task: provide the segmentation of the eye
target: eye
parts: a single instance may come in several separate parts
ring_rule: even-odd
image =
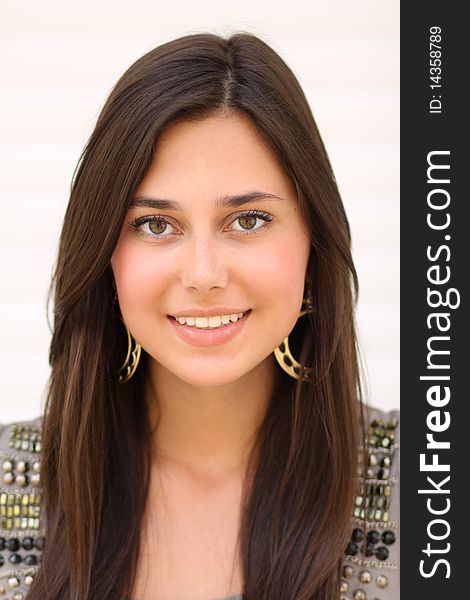
[[[166,237],[172,233],[165,233],[169,227],[173,227],[170,221],[166,218],[160,215],[152,215],[146,216],[139,217],[129,223],[137,230],[139,235],[152,238],[161,238]]]
[[[251,210],[237,216],[232,223],[239,222],[241,229],[233,229],[238,233],[245,234],[256,233],[260,230],[269,226],[272,220],[272,216],[267,213],[263,211],[257,210]],[[255,227],[257,221],[264,221],[264,224],[258,227]]]

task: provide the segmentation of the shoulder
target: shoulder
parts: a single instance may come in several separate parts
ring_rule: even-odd
[[[365,442],[368,457],[367,472],[365,483],[359,478],[352,514],[351,536],[345,552],[342,568],[341,589],[341,600],[396,600],[400,597],[399,584],[399,560],[400,528],[399,507],[400,493],[399,486],[400,410],[385,411],[371,406],[366,412],[368,430]]]
[[[351,537],[346,549],[342,565],[341,600],[397,600],[399,596],[399,541],[400,531],[399,508],[399,462],[400,410],[385,411],[372,407],[367,412],[368,430],[366,444],[369,459],[367,477],[365,485],[358,479],[358,487],[352,512]],[[23,600],[38,570],[45,541],[43,520],[40,513],[41,494],[40,483],[40,461],[42,416],[32,420],[0,425],[0,597],[7,592],[12,592],[14,600]],[[364,530],[364,517],[367,525]]]
[[[0,597],[11,591],[11,596],[5,597],[23,600],[39,567],[41,552],[45,542],[40,512],[41,493],[40,488],[40,452],[41,446],[42,416],[35,419],[0,425]]]

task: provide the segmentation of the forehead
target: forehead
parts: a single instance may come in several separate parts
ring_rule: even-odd
[[[165,129],[158,140],[152,164],[136,190],[136,195],[157,195],[177,199],[181,202],[202,198],[209,200],[227,194],[235,194],[255,189],[263,190],[286,198],[296,199],[295,186],[282,167],[275,153],[256,128],[251,119],[245,115],[222,115],[218,114],[196,121],[186,121],[172,124]]]

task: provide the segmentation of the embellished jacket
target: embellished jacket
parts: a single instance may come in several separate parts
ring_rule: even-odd
[[[369,457],[367,477],[364,484],[358,476],[357,494],[351,512],[351,538],[345,550],[340,583],[340,600],[399,600],[399,501],[400,497],[399,486],[399,410],[383,411],[371,407],[369,427],[366,443]],[[40,461],[42,418],[0,426],[0,600],[25,600],[29,589],[40,566],[42,550],[47,542],[41,512]],[[225,600],[242,600],[238,595]],[[364,517],[367,525],[364,530]]]

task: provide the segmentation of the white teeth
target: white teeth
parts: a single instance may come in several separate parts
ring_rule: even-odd
[[[220,326],[221,324],[221,317],[219,316],[212,316],[208,318],[208,324],[210,328],[214,328]]]
[[[237,314],[236,313],[228,315],[215,316],[207,317],[190,317],[192,316],[184,317],[174,317],[181,325],[187,324],[185,325],[194,326],[198,328],[216,328],[228,324],[231,320],[231,322],[235,322],[245,314],[242,312]]]

